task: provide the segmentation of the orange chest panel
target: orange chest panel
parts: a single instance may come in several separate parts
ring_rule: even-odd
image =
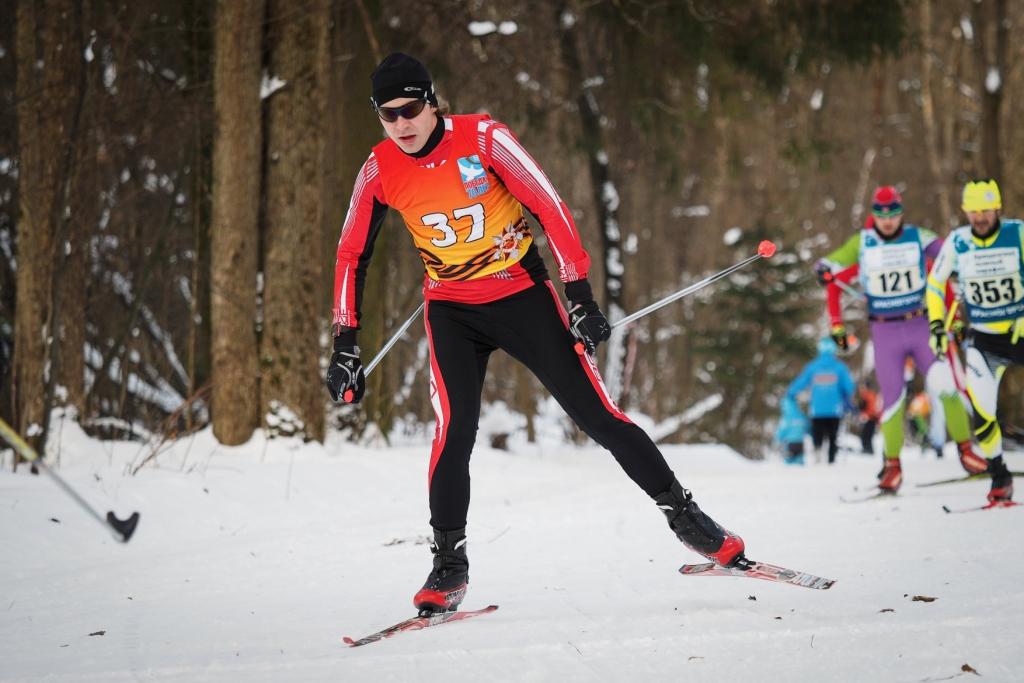
[[[419,166],[388,139],[374,148],[387,205],[400,212],[425,265],[428,275],[434,280],[467,280],[489,275],[507,268],[521,259],[532,242],[532,237],[523,216],[522,206],[494,174],[482,163],[476,136],[476,116],[453,116],[454,129],[448,156],[433,167]]]

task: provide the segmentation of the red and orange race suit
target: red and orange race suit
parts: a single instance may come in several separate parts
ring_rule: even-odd
[[[336,331],[340,328],[358,328],[363,285],[374,242],[389,206],[400,212],[425,266],[424,297],[475,304],[493,301],[524,290],[546,275],[523,212],[524,206],[539,220],[554,254],[562,282],[586,278],[590,263],[569,210],[541,169],[506,126],[485,115],[458,115],[443,117],[444,133],[437,147],[421,158],[405,154],[390,138],[377,145],[359,172],[338,246],[335,276],[333,322]]]

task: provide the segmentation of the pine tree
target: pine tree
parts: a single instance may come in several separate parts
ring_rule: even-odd
[[[758,262],[720,282],[698,299],[698,325],[695,331],[695,357],[705,359],[705,369],[712,377],[711,385],[722,393],[722,407],[709,413],[705,419],[718,424],[706,426],[708,431],[748,457],[759,457],[763,447],[771,442],[771,434],[762,426],[776,418],[780,397],[793,375],[813,354],[816,329],[813,324],[821,309],[821,297],[808,264],[795,254],[781,250],[771,260]],[[768,231],[760,229],[744,236],[735,244],[738,257],[751,254]]]

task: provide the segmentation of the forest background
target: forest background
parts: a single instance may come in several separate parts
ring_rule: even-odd
[[[328,356],[334,253],[357,171],[383,132],[368,102],[370,71],[391,50],[414,54],[430,67],[438,91],[456,113],[486,112],[511,126],[570,206],[592,257],[597,298],[613,320],[753,253],[760,239],[775,240],[781,253],[624,329],[599,354],[605,380],[623,408],[652,418],[660,441],[719,441],[757,458],[769,443],[780,394],[827,330],[822,296],[810,265],[861,225],[875,184],[896,184],[904,193],[907,220],[944,234],[960,223],[959,190],[972,177],[998,178],[1008,218],[1024,213],[1024,130],[1014,124],[1024,86],[1024,44],[1008,39],[1024,22],[1024,4],[999,0],[744,0],[735,2],[627,0],[494,1],[248,0],[1,0],[0,5],[0,415],[40,446],[56,407],[99,436],[171,438],[207,426],[223,444],[244,443],[257,428],[319,440],[332,428],[366,440],[431,428],[427,352],[418,324],[370,377],[368,395],[359,407],[330,405],[322,380]],[[366,362],[419,303],[423,268],[394,211],[378,239],[367,285],[360,338]],[[531,436],[547,395],[531,375],[506,357],[495,357],[484,393],[489,406],[506,406],[504,423]],[[1024,424],[1024,380],[1018,367],[1004,381],[1000,408],[1007,423]],[[847,314],[856,335],[867,337],[863,311],[850,303]],[[859,368],[860,352],[845,359]]]

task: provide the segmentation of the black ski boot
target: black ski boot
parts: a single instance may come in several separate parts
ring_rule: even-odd
[[[1001,454],[988,462],[988,472],[992,475],[991,489],[986,498],[991,502],[1006,501],[1011,501],[1013,492],[1013,478],[1004,461]]]
[[[451,531],[434,530],[434,541],[431,546],[433,556],[433,568],[423,586],[414,597],[414,605],[422,616],[438,612],[454,611],[462,601],[466,592],[468,580],[468,561],[466,551],[466,541],[465,528]]]
[[[669,490],[654,497],[655,502],[664,513],[672,530],[684,545],[719,565],[730,566],[741,564],[744,560],[744,542],[740,537],[722,527],[703,512],[693,500],[690,492],[682,487],[676,479]]]

